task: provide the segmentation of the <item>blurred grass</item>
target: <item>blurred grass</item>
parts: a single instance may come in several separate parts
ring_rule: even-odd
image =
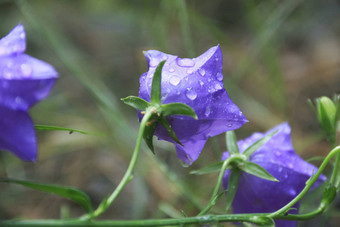
[[[80,187],[89,193],[96,204],[117,184],[126,168],[133,146],[138,127],[135,111],[123,105],[118,99],[138,93],[138,77],[148,68],[141,50],[156,49],[183,57],[195,56],[202,53],[210,47],[220,43],[224,57],[224,85],[233,100],[242,110],[251,122],[236,131],[239,139],[249,135],[254,131],[263,131],[283,121],[289,121],[293,129],[293,140],[297,151],[304,157],[325,154],[329,146],[321,138],[318,126],[307,104],[306,99],[339,92],[340,82],[340,27],[339,2],[330,0],[326,1],[265,1],[245,0],[241,1],[165,0],[138,0],[66,1],[23,0],[19,1],[0,1],[0,32],[2,37],[20,21],[26,28],[28,43],[27,53],[54,65],[61,76],[49,98],[32,109],[31,114],[36,123],[60,126],[104,133],[109,136],[104,138],[59,132],[38,132],[39,144],[39,160],[36,164],[23,163],[7,153],[1,153],[0,175],[31,179]],[[215,161],[219,158],[218,149],[226,149],[223,134],[206,145],[201,157],[192,167],[182,168],[176,157],[173,147],[166,142],[156,142],[157,155],[153,157],[147,149],[139,160],[135,179],[102,218],[146,218],[180,214],[179,209],[183,209],[187,215],[197,214],[197,208],[206,203],[216,179],[216,175],[192,176],[188,172]],[[26,217],[31,218],[57,218],[68,209],[72,217],[81,214],[81,208],[65,200],[16,187],[7,185],[2,187],[0,195],[0,218]],[[327,221],[330,225],[338,217],[330,215]]]

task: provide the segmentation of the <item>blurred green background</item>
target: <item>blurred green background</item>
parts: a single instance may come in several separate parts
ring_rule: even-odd
[[[284,121],[288,121],[292,127],[294,145],[298,153],[305,159],[325,155],[331,148],[324,139],[311,109],[305,101],[324,95],[329,96],[340,92],[340,2],[331,0],[317,1],[287,0],[283,1],[235,0],[158,0],[88,0],[58,1],[46,0],[12,1],[0,0],[0,37],[4,36],[20,22],[25,26],[27,37],[27,53],[54,65],[60,76],[49,98],[32,108],[30,113],[35,123],[67,127],[103,133],[107,136],[92,136],[73,133],[50,131],[38,131],[39,155],[37,163],[24,163],[9,153],[1,152],[0,157],[0,176],[17,178],[78,187],[90,194],[93,204],[98,204],[118,183],[127,167],[134,145],[139,124],[137,120],[135,110],[123,104],[119,98],[138,94],[139,76],[147,70],[147,63],[142,53],[143,50],[154,49],[182,57],[196,57],[212,46],[220,44],[223,52],[224,86],[250,122],[235,132],[240,140],[256,131],[264,131]],[[189,175],[190,170],[198,169],[219,159],[222,152],[226,149],[224,134],[208,141],[199,159],[191,167],[183,168],[177,158],[173,145],[155,140],[156,156],[151,155],[144,145],[135,173],[135,177],[108,211],[101,218],[119,219],[156,218],[182,216],[180,209],[188,215],[196,215],[199,208],[208,202],[218,174],[199,176]],[[0,219],[7,219],[17,217],[30,219],[43,218],[76,217],[83,214],[83,210],[72,202],[58,197],[12,185],[0,184]],[[311,222],[301,223],[301,226],[335,226],[339,222],[340,202],[338,198],[333,207],[323,216]],[[301,211],[309,211],[318,201],[316,197],[321,189],[304,202]],[[223,198],[215,210],[223,206]]]

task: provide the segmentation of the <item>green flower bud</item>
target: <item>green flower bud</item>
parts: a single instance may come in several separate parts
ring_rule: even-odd
[[[319,123],[320,123],[323,130],[326,134],[328,139],[333,143],[335,142],[336,134],[337,127],[339,118],[339,96],[335,96],[334,101],[329,98],[324,96],[323,97],[317,98],[316,101],[316,112]]]

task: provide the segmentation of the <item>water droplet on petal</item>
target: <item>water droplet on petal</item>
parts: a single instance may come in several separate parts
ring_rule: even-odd
[[[22,39],[25,39],[25,35],[26,36],[24,32],[23,31],[20,35],[21,40]]]
[[[283,169],[282,166],[279,166],[278,168],[278,172],[280,172],[281,173]]]
[[[216,79],[219,81],[222,81],[223,79],[223,74],[220,72],[219,71],[216,75]]]
[[[168,71],[171,73],[175,71],[175,69],[174,68],[170,68]]]
[[[160,60],[158,59],[153,58],[149,61],[151,62],[149,63],[151,67],[156,67],[160,62]]]
[[[3,71],[3,77],[6,79],[11,79],[13,75],[11,71],[7,68],[6,67]]]
[[[222,88],[222,86],[218,83],[216,84],[215,85],[215,89],[217,90],[221,90]]]
[[[180,83],[180,79],[181,80],[178,76],[174,75],[170,78],[170,83],[175,86],[176,86]]]
[[[26,77],[30,77],[32,73],[33,69],[32,69],[31,65],[27,64],[23,64],[19,67],[21,68],[22,76],[28,78]]]
[[[204,84],[204,82],[200,80],[199,81],[200,85],[203,86]]]
[[[182,58],[184,59],[177,58],[177,64],[182,67],[191,67],[195,65],[195,63],[192,59],[186,58]]]
[[[190,74],[193,72],[190,68],[188,71],[187,69],[187,73]]]
[[[206,106],[205,112],[205,116],[209,117],[208,116],[210,115],[211,111],[211,109],[209,105],[207,108]]]
[[[204,69],[202,68],[200,68],[199,71],[200,75],[205,76],[206,73]]]
[[[219,58],[217,57],[216,56],[215,61],[219,61]]]
[[[229,126],[229,128],[233,126],[232,123],[228,123],[227,126],[228,128]]]
[[[186,93],[187,98],[189,98],[191,100],[195,100],[197,96],[197,94],[193,89],[189,89],[189,87]]]
[[[275,155],[279,157],[280,155],[281,157],[281,152],[279,151],[275,151]]]

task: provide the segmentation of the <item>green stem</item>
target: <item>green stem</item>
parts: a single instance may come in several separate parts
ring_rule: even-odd
[[[216,204],[216,201],[218,197],[218,192],[221,186],[222,181],[224,176],[224,174],[229,164],[233,159],[231,158],[227,158],[223,163],[221,170],[219,174],[218,180],[213,192],[213,193],[208,204],[197,216],[201,216],[207,213],[211,208],[212,207]]]
[[[340,162],[340,153],[338,154],[337,154],[335,159],[334,166],[330,180],[330,184],[336,186],[337,186],[338,182],[336,182],[338,177],[339,166]]]
[[[140,151],[141,143],[143,136],[144,131],[147,123],[153,113],[151,110],[147,110],[141,122],[137,138],[135,147],[128,168],[125,173],[123,177],[118,185],[115,189],[110,196],[103,200],[96,210],[91,214],[88,214],[80,218],[84,220],[85,220],[97,218],[100,215],[107,210],[107,209],[114,201],[128,183],[132,180],[133,176],[132,173],[135,167],[138,157]]]
[[[187,10],[186,4],[185,0],[178,0],[176,1],[177,5],[179,14],[179,19],[181,27],[182,35],[184,43],[187,53],[189,57],[193,57],[195,56],[195,52],[191,36],[190,27]]]
[[[294,205],[304,196],[318,179],[322,172],[325,168],[332,157],[340,152],[340,146],[338,146],[331,150],[330,152],[326,157],[320,166],[318,170],[315,175],[306,182],[306,185],[302,191],[292,200],[286,205],[280,209],[272,213],[267,217],[269,217],[273,218],[284,214]]]
[[[230,215],[208,215],[197,217],[192,217],[173,219],[160,219],[138,220],[105,220],[93,221],[71,220],[43,220],[21,221],[16,220],[4,221],[0,221],[0,226],[30,226],[34,227],[41,226],[51,226],[49,227],[58,226],[131,226],[178,226],[198,224],[202,224],[228,222],[251,222],[257,224],[263,224],[264,220],[268,214],[236,214]]]

